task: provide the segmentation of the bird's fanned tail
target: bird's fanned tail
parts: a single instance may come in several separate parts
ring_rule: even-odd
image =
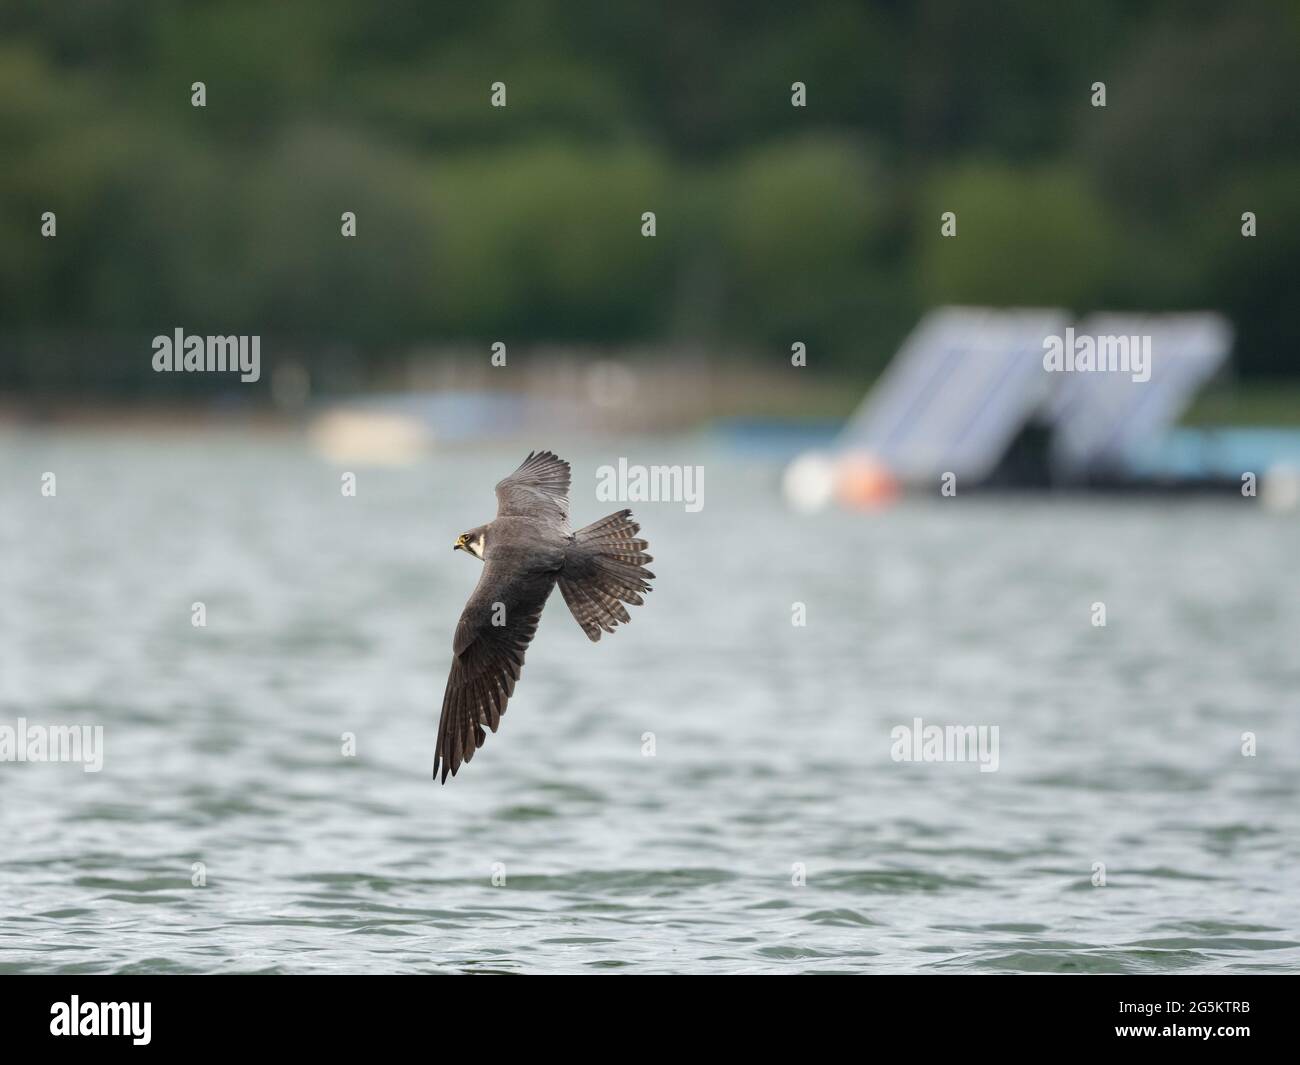
[[[610,515],[574,533],[558,583],[564,599],[579,625],[593,642],[599,640],[602,632],[613,632],[617,624],[630,622],[630,616],[623,604],[642,605],[642,594],[651,590],[649,582],[655,575],[644,566],[653,559],[645,550],[649,543],[637,536],[641,528],[631,517],[631,511],[626,509]]]

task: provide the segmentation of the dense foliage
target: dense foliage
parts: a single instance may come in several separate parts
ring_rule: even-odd
[[[1238,326],[1238,365],[1254,376],[1295,372],[1300,254],[1300,6],[1108,0],[1099,3],[612,3],[599,0],[530,0],[504,4],[358,3],[353,0],[182,3],[25,0],[0,4],[0,385],[27,387],[59,372],[58,337],[91,337],[133,352],[115,383],[148,385],[148,337],[181,326],[193,332],[258,333],[295,345],[310,359],[343,345],[374,366],[417,346],[491,341],[680,346],[783,359],[793,338],[807,342],[811,362],[874,373],[927,305],[956,301],[1094,308],[1223,308]],[[958,237],[940,236],[940,212],[957,213]],[[508,107],[489,107],[490,84],[506,83]],[[340,214],[356,211],[358,237],[341,237]],[[658,236],[641,237],[641,212],[656,211]],[[43,211],[57,213],[57,239],[40,236]],[[1258,237],[1241,236],[1242,212],[1257,213]],[[790,106],[793,81],[807,83],[807,107]],[[191,107],[192,82],[206,82],[207,107]],[[1106,82],[1106,107],[1090,104],[1095,81]]]

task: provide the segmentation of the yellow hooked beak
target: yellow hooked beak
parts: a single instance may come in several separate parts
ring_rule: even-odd
[[[462,535],[458,537],[453,546],[453,550],[465,548],[465,536]]]

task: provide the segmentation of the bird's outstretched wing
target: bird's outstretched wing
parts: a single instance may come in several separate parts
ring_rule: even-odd
[[[506,566],[488,561],[460,619],[453,642],[454,656],[441,710],[433,775],[445,783],[449,773],[454,776],[462,762],[468,762],[485,740],[484,725],[495,733],[521,671],[527,648],[536,631],[540,614],[556,582],[555,572],[520,573],[513,564]]]
[[[571,477],[569,464],[549,451],[531,452],[517,470],[497,484],[495,489],[498,501],[497,517],[526,517],[546,522],[568,533],[568,496]]]

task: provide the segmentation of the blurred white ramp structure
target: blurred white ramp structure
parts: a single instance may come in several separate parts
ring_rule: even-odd
[[[1050,400],[1051,466],[1058,479],[1075,481],[1124,473],[1135,453],[1170,430],[1199,391],[1224,365],[1232,347],[1233,331],[1225,317],[1209,311],[1152,315],[1107,313],[1091,315],[1075,328],[1076,336],[1093,338],[1095,350],[1102,351],[1104,341],[1116,338],[1150,345],[1149,379],[1137,381],[1132,373],[1105,371],[1061,373]]]
[[[990,475],[1026,421],[1045,405],[1052,383],[1043,368],[1044,337],[1062,333],[1070,320],[1067,312],[1051,309],[997,309],[946,307],[932,311],[919,323],[843,431],[837,446],[871,455],[901,481],[935,483],[942,472],[954,472],[960,480],[976,482]]]
[[[1077,483],[1123,477],[1137,451],[1168,431],[1197,392],[1228,358],[1233,332],[1223,316],[1207,312],[1176,314],[1097,314],[1070,330],[1072,316],[1064,310],[941,307],[925,315],[837,438],[831,454],[803,454],[785,471],[786,498],[798,509],[813,510],[834,498],[853,507],[889,502],[903,485],[937,490],[948,473],[964,488],[987,483],[1046,486],[1054,482]],[[1068,371],[1052,372],[1044,360],[1052,345],[1073,350],[1079,338],[1095,352],[1150,352],[1149,376],[1123,369],[1078,369],[1072,352]]]

